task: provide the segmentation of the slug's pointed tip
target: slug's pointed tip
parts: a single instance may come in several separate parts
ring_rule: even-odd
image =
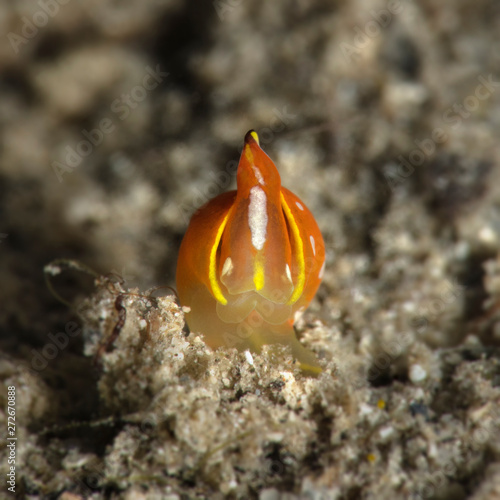
[[[252,129],[250,130],[249,130],[245,136],[245,144],[250,144],[251,142],[255,142],[259,147],[260,145],[259,138],[257,133]]]

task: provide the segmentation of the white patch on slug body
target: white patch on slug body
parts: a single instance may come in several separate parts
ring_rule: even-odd
[[[233,264],[232,259],[229,257],[227,257],[224,263],[222,270],[221,277],[226,276],[224,275],[229,275],[232,273],[234,265],[233,267]]]
[[[264,185],[265,185],[265,182],[261,172],[257,167],[253,166],[252,167],[252,168],[259,184]]]
[[[267,212],[267,198],[265,192],[260,187],[256,186],[250,189],[250,199],[248,211],[248,218],[251,235],[252,246],[258,250],[262,249],[266,240],[268,219]]]
[[[302,204],[298,202],[296,202],[296,206],[302,211],[304,210],[304,208]]]
[[[288,264],[286,264],[286,275],[289,281],[292,283],[292,279],[291,272],[290,268]]]
[[[315,242],[315,240],[313,236],[311,234],[310,237],[309,237],[313,253],[314,257],[316,255]]]
[[[323,262],[323,264],[320,270],[318,275],[319,279],[323,279],[325,268],[325,262]]]

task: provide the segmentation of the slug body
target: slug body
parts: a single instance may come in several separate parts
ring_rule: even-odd
[[[280,176],[275,165],[260,147],[257,134],[251,130],[246,136],[237,171],[237,190],[221,194],[204,205],[193,216],[181,245],[177,265],[177,288],[181,304],[191,309],[185,316],[191,331],[203,333],[206,343],[213,348],[224,346],[259,352],[262,345],[276,343],[290,345],[294,356],[299,362],[303,370],[312,374],[321,372],[314,355],[300,344],[293,329],[294,315],[308,306],[314,296],[322,279],[325,256],[324,241],[313,215],[299,198],[281,185]]]

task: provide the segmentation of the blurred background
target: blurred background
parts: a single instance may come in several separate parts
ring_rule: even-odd
[[[497,251],[500,243],[500,3],[493,0],[443,0],[265,1],[219,0],[212,2],[177,0],[82,1],[78,0],[15,1],[0,3],[0,277],[0,348],[12,358],[30,364],[33,350],[45,345],[48,333],[62,330],[73,314],[53,297],[44,282],[43,267],[55,258],[77,259],[101,274],[118,273],[131,288],[175,284],[176,254],[191,215],[203,202],[234,186],[234,175],[244,135],[251,127],[259,133],[262,146],[279,167],[283,184],[301,197],[316,216],[328,246],[327,274],[312,312],[327,324],[337,323],[358,342],[371,332],[390,338],[403,324],[419,331],[429,347],[456,345],[473,332],[490,344],[500,340],[492,325],[479,331],[475,326],[485,313],[485,301],[496,302]],[[66,272],[53,284],[68,301],[92,291],[92,281]],[[76,338],[53,366],[72,360],[70,369],[78,372],[81,346]]]

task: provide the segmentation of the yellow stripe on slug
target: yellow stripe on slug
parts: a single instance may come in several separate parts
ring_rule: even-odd
[[[245,156],[248,162],[252,165],[254,164],[254,160],[253,153],[252,153],[250,145],[246,144],[245,147]]]
[[[215,240],[210,252],[209,265],[209,279],[212,290],[212,292],[215,297],[221,304],[225,305],[227,304],[227,300],[222,293],[217,278],[216,259],[218,247],[225,227],[230,213],[229,211],[228,213],[224,218],[218,229]]]
[[[281,200],[283,209],[290,226],[297,245],[297,251],[298,271],[297,282],[292,295],[286,304],[290,305],[296,302],[300,297],[302,295],[305,283],[305,271],[304,248],[299,229],[291,211],[282,193],[281,194]]]
[[[251,131],[250,134],[260,147],[260,145],[259,138],[257,133],[255,131]]]
[[[260,257],[256,257],[256,260],[254,266],[254,275],[253,279],[255,287],[256,287],[256,291],[261,290],[264,286],[265,279],[264,278],[264,267],[263,265]]]
[[[245,156],[248,162],[252,165],[254,165],[254,158],[250,144],[246,143],[245,142],[244,150]],[[260,146],[258,134],[254,131],[250,131],[250,135],[256,142],[258,146]]]

